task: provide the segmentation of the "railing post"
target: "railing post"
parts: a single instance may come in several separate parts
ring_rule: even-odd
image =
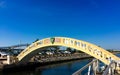
[[[96,63],[94,61],[92,67],[94,74],[95,75],[96,75]]]
[[[87,68],[88,68],[88,75],[90,75],[91,64],[92,65],[94,65],[92,64],[98,60],[96,59],[92,61],[80,69],[71,75],[81,75],[81,72]]]
[[[88,71],[88,75],[90,75],[91,65],[89,65]]]
[[[109,68],[108,73],[108,75],[111,75],[111,68]]]
[[[97,72],[99,72],[99,61],[97,59],[94,63],[93,61],[93,67],[94,75],[96,75]]]
[[[118,61],[117,61],[115,69],[119,75],[120,73],[120,60]]]
[[[111,66],[111,68],[112,74],[115,74],[115,63],[116,65],[115,61]]]
[[[100,72],[99,69],[99,60],[97,60],[96,63],[96,71],[99,72]]]
[[[115,64],[116,62],[112,60],[111,62],[103,73],[102,75],[115,75],[115,67],[116,69]]]

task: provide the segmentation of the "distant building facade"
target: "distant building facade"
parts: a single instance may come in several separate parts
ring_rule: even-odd
[[[0,52],[0,65],[6,64],[10,64],[10,55],[6,53]]]

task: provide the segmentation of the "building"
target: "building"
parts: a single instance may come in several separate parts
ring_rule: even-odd
[[[0,52],[0,65],[9,64],[10,64],[10,55],[6,53]]]

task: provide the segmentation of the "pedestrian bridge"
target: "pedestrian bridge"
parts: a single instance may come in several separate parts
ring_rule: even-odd
[[[41,40],[39,40],[33,43],[21,52],[17,57],[19,63],[23,63],[26,62],[33,56],[41,50],[43,50],[47,47],[54,46],[62,46],[74,48],[74,49],[79,50],[85,53],[90,55],[104,63],[104,64],[109,65],[111,60],[118,61],[120,60],[120,58],[111,53],[100,47],[90,43],[84,41],[71,38],[63,37],[54,37],[50,38],[46,38]]]

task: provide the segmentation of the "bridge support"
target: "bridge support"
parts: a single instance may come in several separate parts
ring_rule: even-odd
[[[10,55],[7,55],[7,64],[8,64],[12,63],[10,61]]]

